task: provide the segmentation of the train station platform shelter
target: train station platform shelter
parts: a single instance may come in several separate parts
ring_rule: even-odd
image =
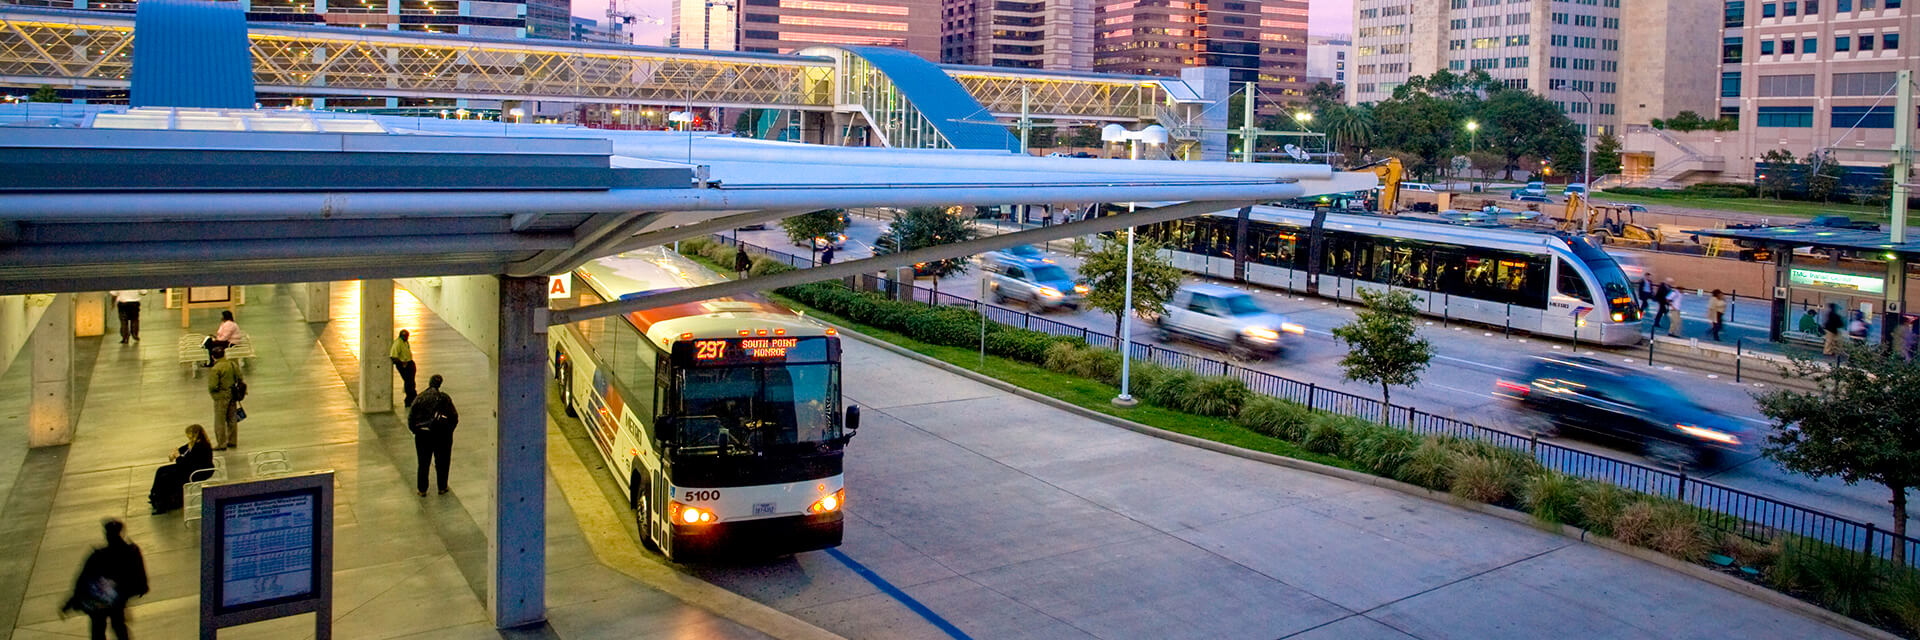
[[[1773,263],[1775,275],[1769,324],[1769,339],[1778,343],[1789,329],[1791,301],[1813,297],[1838,302],[1844,310],[1866,310],[1869,316],[1879,313],[1883,340],[1900,327],[1901,314],[1913,313],[1909,307],[1908,274],[1910,265],[1920,261],[1920,240],[1909,238],[1897,243],[1889,231],[1801,225],[1772,227],[1711,229],[1691,232],[1701,236],[1730,239],[1754,252],[1745,255]],[[1882,268],[1876,272],[1842,266],[1841,258],[1881,263]],[[1819,252],[1826,257],[1815,257],[1810,250]]]
[[[0,127],[0,262],[0,361],[30,367],[31,392],[24,415],[31,447],[64,447],[75,441],[75,335],[104,326],[104,290],[283,285],[309,320],[328,317],[334,281],[357,281],[356,385],[360,412],[393,412],[392,371],[385,356],[394,337],[393,291],[397,281],[483,355],[492,372],[494,417],[476,416],[462,429],[492,429],[494,445],[484,501],[488,616],[500,628],[540,625],[545,617],[547,516],[546,326],[645,306],[731,295],[1027,243],[1093,233],[1280,199],[1371,188],[1375,178],[1312,165],[1042,158],[1008,152],[827,147],[705,135],[248,109],[88,107],[32,126]],[[548,278],[597,257],[827,208],[1118,202],[1174,203],[1129,214],[796,272],[550,315],[546,309]]]

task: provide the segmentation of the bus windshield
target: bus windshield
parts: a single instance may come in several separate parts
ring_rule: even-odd
[[[837,366],[832,364],[708,367],[682,370],[679,383],[680,425],[677,440],[681,452],[688,455],[763,455],[820,445],[839,437]]]

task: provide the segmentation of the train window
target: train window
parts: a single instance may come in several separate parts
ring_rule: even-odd
[[[1564,260],[1557,260],[1557,274],[1556,289],[1560,294],[1573,297],[1585,302],[1592,302],[1593,298],[1587,285],[1578,270]]]

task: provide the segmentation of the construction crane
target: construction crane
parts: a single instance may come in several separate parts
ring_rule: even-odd
[[[1396,213],[1400,194],[1400,186],[1404,173],[1402,163],[1396,158],[1388,158],[1354,168],[1355,171],[1372,171],[1380,180],[1380,196],[1375,212],[1391,216]]]
[[[625,30],[628,25],[643,24],[662,25],[665,21],[643,12],[636,13],[627,9],[626,0],[609,0],[605,14],[609,29],[628,41],[623,44],[632,44],[633,34]]]

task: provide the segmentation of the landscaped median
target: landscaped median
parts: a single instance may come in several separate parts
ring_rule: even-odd
[[[1201,375],[1136,360],[1132,365],[1131,393],[1143,402],[1132,409],[1112,405],[1120,375],[1120,354],[1074,339],[987,322],[984,343],[987,357],[980,356],[982,317],[971,309],[891,300],[876,293],[853,291],[835,280],[783,288],[775,296],[818,317],[912,351],[1090,411],[1225,445],[1366,473],[1450,494],[1456,500],[1522,511],[1551,529],[1566,525],[1625,544],[1638,546],[1786,593],[1879,628],[1920,638],[1920,573],[1868,555],[1768,531],[1684,503],[1549,471],[1527,452],[1467,439],[1424,435],[1352,417],[1311,410],[1306,406],[1253,392],[1239,378]],[[680,251],[718,264],[732,263],[733,247],[702,241],[686,241]],[[755,261],[751,274],[790,270],[789,266],[764,258]]]

